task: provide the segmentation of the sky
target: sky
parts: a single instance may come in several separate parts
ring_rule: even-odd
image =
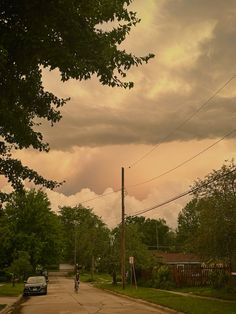
[[[236,48],[236,0],[146,0],[135,0],[131,6],[142,20],[132,31],[120,48],[141,56],[154,52],[155,56],[148,64],[134,68],[128,72],[128,79],[134,82],[134,88],[130,90],[101,86],[96,78],[83,82],[72,80],[62,84],[58,71],[43,70],[43,82],[45,89],[54,93],[58,96],[72,98],[62,109],[63,119],[52,128],[44,123],[42,129],[45,141],[49,142],[51,149],[50,153],[41,153],[32,150],[17,152],[16,156],[29,166],[35,169],[48,178],[66,182],[62,187],[54,191],[47,191],[53,210],[58,212],[58,206],[74,206],[80,203],[91,208],[111,228],[121,221],[121,194],[119,190],[121,186],[121,167],[125,167],[125,210],[127,215],[152,207],[188,190],[196,178],[203,178],[214,169],[219,169],[225,161],[235,158],[236,152],[235,132],[183,166],[164,175],[168,171],[194,156],[219,140],[235,129],[236,105],[236,68],[235,64]],[[165,220],[170,227],[176,228],[178,214],[191,197],[184,197],[164,206],[148,212],[145,217]],[[7,191],[6,182],[2,181],[0,186]]]

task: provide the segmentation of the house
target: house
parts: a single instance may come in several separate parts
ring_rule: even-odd
[[[73,272],[75,267],[74,265],[68,264],[59,264],[59,271],[66,272]]]
[[[220,274],[226,275],[231,273],[230,266],[222,263],[216,263],[212,264],[208,263],[204,263],[204,260],[200,257],[194,254],[184,253],[175,253],[155,252],[154,255],[157,259],[157,263],[168,265],[170,270],[172,274],[172,278],[175,283],[177,287],[186,286],[205,286],[211,284],[211,274],[216,271],[219,275]]]
[[[50,271],[49,273],[49,277],[54,276],[66,276],[74,271],[74,265],[68,264],[59,264],[59,269],[55,271]]]
[[[178,269],[183,269],[189,267],[195,267],[193,266],[199,267],[203,264],[203,260],[198,256],[194,254],[188,253],[177,253],[155,252],[154,255],[159,263],[167,264],[168,265],[174,267]]]

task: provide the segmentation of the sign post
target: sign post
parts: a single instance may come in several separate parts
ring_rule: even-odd
[[[134,258],[135,257],[131,256],[129,258],[129,263],[131,267],[131,287],[132,285],[133,277],[134,279],[135,288],[137,289],[137,285],[136,276],[134,264]]]

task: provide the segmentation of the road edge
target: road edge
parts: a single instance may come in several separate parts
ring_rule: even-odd
[[[92,286],[97,289],[105,291],[111,294],[119,296],[127,299],[130,300],[134,301],[138,303],[151,306],[151,307],[165,311],[166,313],[173,314],[185,314],[182,312],[180,312],[170,308],[162,306],[162,305],[157,304],[143,300],[144,299],[133,298],[129,296],[112,291],[104,288],[100,288],[93,285],[93,284],[89,284]]]

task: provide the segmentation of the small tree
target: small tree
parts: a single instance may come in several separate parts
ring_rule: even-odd
[[[125,228],[126,240],[126,270],[129,270],[130,266],[128,262],[129,255],[135,257],[135,264],[137,272],[141,272],[141,270],[146,269],[152,266],[152,258],[150,253],[147,247],[143,241],[143,234],[136,224],[127,223]],[[111,252],[112,254],[109,259],[110,266],[113,279],[113,284],[117,282],[116,274],[120,272],[121,264],[120,266],[121,254],[120,246],[121,240],[121,232],[120,225],[112,230],[113,239]]]
[[[0,236],[0,240],[3,238],[1,245],[1,249],[3,252],[0,256],[3,256],[5,265],[10,265],[15,259],[19,251],[26,251],[30,256],[30,263],[35,268],[37,264],[46,265],[55,264],[60,260],[62,248],[62,235],[60,222],[56,214],[51,211],[50,203],[46,194],[42,191],[31,190],[26,192],[13,194],[10,201],[6,205],[3,211],[3,217],[0,221],[0,230],[6,231],[5,236],[4,237]]]
[[[15,283],[15,279],[18,278],[21,280],[25,279],[32,271],[33,270],[32,266],[30,262],[30,255],[25,251],[19,251],[17,255],[19,256],[14,260],[13,261],[8,269],[12,274],[12,284],[14,287]]]
[[[109,230],[100,217],[93,213],[93,209],[84,207],[80,203],[79,205],[72,207],[67,206],[60,208],[60,218],[63,229],[63,234],[65,246],[64,257],[65,261],[72,262],[77,261],[87,269],[91,268],[91,275],[93,275],[95,264],[99,265],[100,270],[102,270],[104,266],[104,260],[106,260],[106,256],[109,249]]]

